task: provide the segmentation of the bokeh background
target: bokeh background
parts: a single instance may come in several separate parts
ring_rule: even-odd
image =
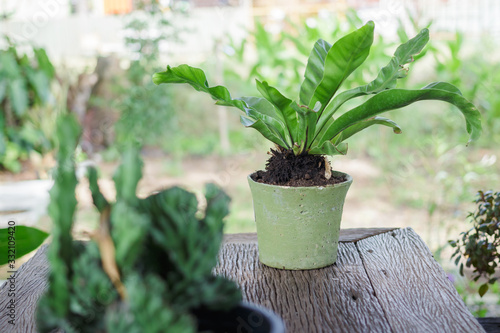
[[[139,187],[141,196],[172,185],[180,185],[200,194],[205,182],[216,182],[232,196],[232,211],[226,223],[226,233],[254,232],[252,201],[246,178],[253,171],[264,168],[270,145],[256,132],[239,124],[239,111],[217,107],[209,97],[195,92],[188,86],[155,86],[151,81],[152,74],[171,65],[187,64],[205,69],[210,84],[226,84],[234,97],[258,94],[254,82],[256,78],[267,81],[289,96],[296,97],[310,50],[317,39],[322,38],[331,43],[370,20],[375,22],[376,38],[368,60],[348,80],[346,88],[369,82],[390,59],[396,47],[426,27],[430,29],[431,41],[410,67],[409,76],[397,84],[406,88],[419,88],[432,81],[447,81],[457,85],[482,113],[484,133],[480,140],[466,147],[467,137],[461,114],[443,102],[424,102],[387,114],[403,128],[403,133],[395,136],[390,129],[373,127],[350,139],[348,155],[332,158],[333,168],[352,174],[354,182],[348,194],[344,210],[343,227],[412,227],[423,238],[447,272],[473,313],[478,316],[500,315],[498,283],[483,299],[476,296],[477,285],[460,276],[450,258],[451,250],[446,242],[469,228],[467,213],[476,209],[473,201],[478,190],[500,190],[500,20],[500,2],[493,0],[316,0],[193,0],[187,1],[118,0],[0,0],[0,222],[3,227],[12,218],[19,224],[34,225],[49,231],[51,223],[46,214],[56,143],[54,136],[55,119],[61,114],[75,112],[84,130],[77,157],[82,166],[95,163],[100,169],[102,191],[111,199],[114,195],[112,174],[119,162],[121,145],[132,136],[143,143],[144,175]],[[74,232],[76,238],[85,238],[99,220],[83,179],[78,189],[79,210]]]

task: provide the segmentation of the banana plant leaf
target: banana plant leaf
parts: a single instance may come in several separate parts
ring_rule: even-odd
[[[15,259],[19,258],[38,248],[48,236],[49,234],[41,230],[32,227],[24,226],[12,226],[14,227],[0,229],[0,266],[8,263],[15,262]],[[13,269],[18,267],[13,263]]]

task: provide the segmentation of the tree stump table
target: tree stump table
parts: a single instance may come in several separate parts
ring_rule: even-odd
[[[289,333],[330,332],[484,332],[482,327],[469,311],[448,278],[420,237],[410,228],[400,229],[342,229],[337,264],[321,269],[298,271],[279,270],[262,265],[258,260],[257,239],[255,234],[243,234],[227,235],[220,251],[218,265],[215,269],[215,274],[223,275],[237,282],[241,288],[244,300],[266,307],[281,316]],[[46,259],[46,245],[16,272],[16,325],[8,324],[8,286],[4,284],[0,290],[0,332],[36,332],[34,317],[37,300],[47,287],[48,263]]]

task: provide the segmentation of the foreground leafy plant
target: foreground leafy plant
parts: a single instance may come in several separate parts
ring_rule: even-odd
[[[478,206],[476,212],[468,214],[473,226],[470,230],[461,233],[462,237],[457,240],[449,241],[449,244],[456,249],[452,256],[455,260],[455,264],[460,266],[459,273],[464,277],[464,263],[460,261],[465,258],[465,267],[473,269],[472,279],[477,282],[480,278],[485,278],[487,281],[480,286],[478,292],[481,297],[488,291],[490,284],[497,282],[497,277],[493,277],[499,264],[500,255],[498,250],[500,246],[500,192],[486,191],[488,192],[479,191],[475,202]]]
[[[222,86],[210,87],[203,70],[185,65],[174,67],[168,66],[166,71],[154,74],[153,79],[155,84],[170,83],[187,83],[195,89],[209,94],[220,105],[236,107],[245,113],[240,120],[244,126],[256,129],[267,139],[286,150],[293,150],[295,155],[335,155],[347,153],[347,139],[366,128],[376,124],[391,127],[395,133],[401,133],[401,128],[392,120],[377,116],[381,113],[400,108],[421,100],[441,100],[452,104],[458,108],[464,115],[470,142],[478,139],[481,134],[480,114],[473,104],[463,97],[459,89],[451,84],[444,82],[434,82],[418,90],[396,89],[397,80],[406,77],[408,72],[408,65],[429,41],[429,32],[424,28],[418,35],[398,47],[389,63],[381,69],[376,78],[367,84],[340,92],[343,83],[367,58],[373,41],[374,23],[370,21],[364,26],[340,39],[332,45],[321,39],[316,42],[309,58],[297,102],[286,97],[265,81],[256,80],[257,88],[263,97],[244,97],[233,99],[227,89]],[[367,100],[337,117],[337,113],[348,101],[362,96],[372,96]]]
[[[51,268],[49,289],[39,302],[37,315],[38,329],[42,332],[50,332],[59,327],[66,332],[196,332],[196,319],[193,312],[203,308],[215,310],[230,309],[241,300],[241,295],[234,282],[212,275],[222,237],[223,218],[228,214],[229,198],[218,188],[211,184],[206,187],[206,206],[203,217],[199,217],[196,195],[176,187],[165,190],[144,199],[137,198],[135,192],[142,173],[138,147],[130,144],[124,152],[121,165],[114,176],[116,191],[116,203],[109,203],[99,190],[97,171],[91,167],[88,173],[89,183],[94,203],[101,215],[98,229],[92,235],[92,240],[87,244],[72,241],[71,231],[76,205],[75,190],[77,183],[74,164],[72,158],[80,130],[74,118],[67,116],[58,125],[58,135],[61,145],[58,156],[58,165],[49,211],[54,223],[53,239],[48,256]]]

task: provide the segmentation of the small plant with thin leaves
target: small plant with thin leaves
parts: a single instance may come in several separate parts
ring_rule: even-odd
[[[468,216],[473,224],[473,226],[470,230],[461,233],[461,238],[457,240],[450,240],[449,243],[455,250],[452,256],[455,260],[455,264],[459,266],[459,273],[464,277],[464,266],[468,268],[473,268],[472,279],[476,282],[482,277],[485,282],[479,286],[478,292],[481,297],[488,291],[490,285],[496,283],[497,277],[494,276],[500,263],[499,246],[500,248],[500,192],[484,191],[478,191],[476,200],[477,208],[476,212],[471,212]]]
[[[168,66],[166,71],[157,73],[153,77],[154,83],[187,83],[198,91],[208,93],[219,105],[236,107],[244,113],[241,117],[241,123],[246,127],[254,128],[283,151],[292,151],[295,156],[316,155],[345,155],[347,151],[346,139],[373,125],[383,125],[392,128],[395,133],[401,133],[401,128],[392,120],[378,116],[384,112],[401,108],[420,100],[438,100],[450,103],[458,108],[465,118],[466,129],[469,134],[469,142],[479,139],[482,130],[479,110],[463,96],[458,88],[447,82],[435,82],[415,90],[396,88],[397,81],[407,76],[408,66],[429,41],[429,31],[425,28],[413,38],[398,47],[389,63],[381,69],[374,80],[365,85],[342,91],[342,85],[351,74],[364,63],[370,52],[374,37],[374,23],[370,21],[359,29],[341,38],[332,45],[321,39],[316,42],[310,54],[297,101],[286,97],[265,81],[256,80],[257,88],[263,97],[250,97],[232,98],[227,88],[223,86],[210,87],[203,70],[186,65],[174,67]],[[362,96],[369,97],[354,108],[346,110],[346,102]]]

